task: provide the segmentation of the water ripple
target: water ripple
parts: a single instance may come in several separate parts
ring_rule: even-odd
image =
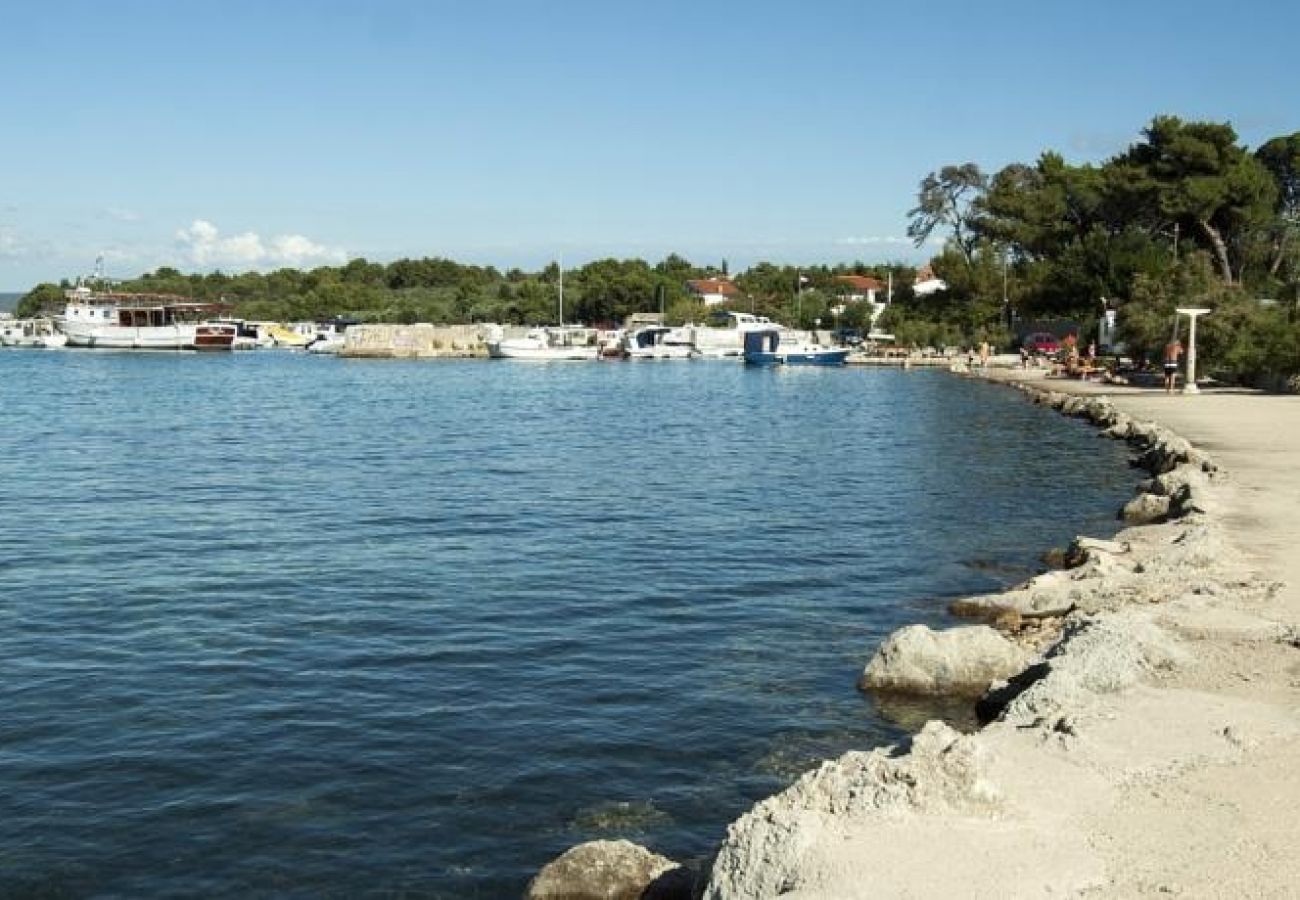
[[[472,363],[381,365],[274,354],[216,356],[0,352],[0,381],[13,386],[0,442],[0,894],[42,896],[356,896],[489,897],[516,895],[536,867],[577,840],[628,834],[680,859],[705,855],[728,819],[821,756],[895,739],[923,710],[880,708],[853,690],[855,675],[880,637],[904,621],[945,622],[942,597],[993,588],[1034,568],[1038,551],[1085,529],[1104,534],[1129,481],[1121,448],[996,388],[924,372],[754,372],[735,365],[529,367]]]

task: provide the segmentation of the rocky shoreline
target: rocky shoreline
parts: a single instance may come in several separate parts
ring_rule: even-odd
[[[1216,494],[1226,475],[1208,455],[1160,424],[1128,415],[1105,397],[1078,396],[1009,380],[1037,403],[1092,422],[1107,437],[1130,442],[1148,476],[1120,514],[1128,526],[1111,540],[1082,537],[1058,557],[1063,565],[1010,590],[956,601],[951,611],[982,623],[937,631],[912,625],[889,636],[863,673],[861,687],[874,692],[977,697],[983,729],[969,736],[933,721],[904,745],[848,754],[824,763],[731,824],[708,870],[692,881],[683,872],[664,882],[661,862],[654,896],[700,896],[713,900],[781,897],[1127,895],[1181,893],[1180,884],[1146,872],[1135,854],[1146,838],[1135,836],[1131,847],[1112,845],[1152,803],[1147,794],[1183,782],[1210,767],[1238,765],[1266,750],[1293,746],[1300,735],[1293,710],[1221,689],[1220,680],[1245,666],[1285,674],[1297,665],[1300,632],[1265,612],[1280,585],[1262,578],[1227,540]],[[541,891],[542,870],[528,897],[642,897],[650,881],[632,879],[619,891],[588,892],[572,880],[563,891]]]

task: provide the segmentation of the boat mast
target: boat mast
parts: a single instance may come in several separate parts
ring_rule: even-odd
[[[563,320],[563,261],[562,254],[559,258],[558,268],[559,280],[558,278],[559,292],[559,325],[562,327],[564,323]]]

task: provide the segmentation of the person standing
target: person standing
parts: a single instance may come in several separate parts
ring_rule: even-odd
[[[1180,340],[1176,338],[1165,346],[1163,366],[1165,388],[1167,393],[1172,393],[1175,385],[1179,363],[1183,353],[1183,347]]]

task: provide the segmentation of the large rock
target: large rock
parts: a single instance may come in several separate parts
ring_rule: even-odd
[[[995,681],[1006,679],[1025,668],[1031,659],[1030,654],[992,628],[984,625],[959,627],[937,632],[923,625],[914,625],[897,630],[885,641],[864,671],[858,685],[865,690],[930,695],[980,696]]]
[[[1150,493],[1141,493],[1122,508],[1119,515],[1123,521],[1131,525],[1141,525],[1162,522],[1170,515],[1171,498]]]
[[[542,868],[529,885],[525,900],[689,900],[693,892],[694,878],[691,872],[673,861],[626,840],[602,841],[589,842],[575,846]]]

